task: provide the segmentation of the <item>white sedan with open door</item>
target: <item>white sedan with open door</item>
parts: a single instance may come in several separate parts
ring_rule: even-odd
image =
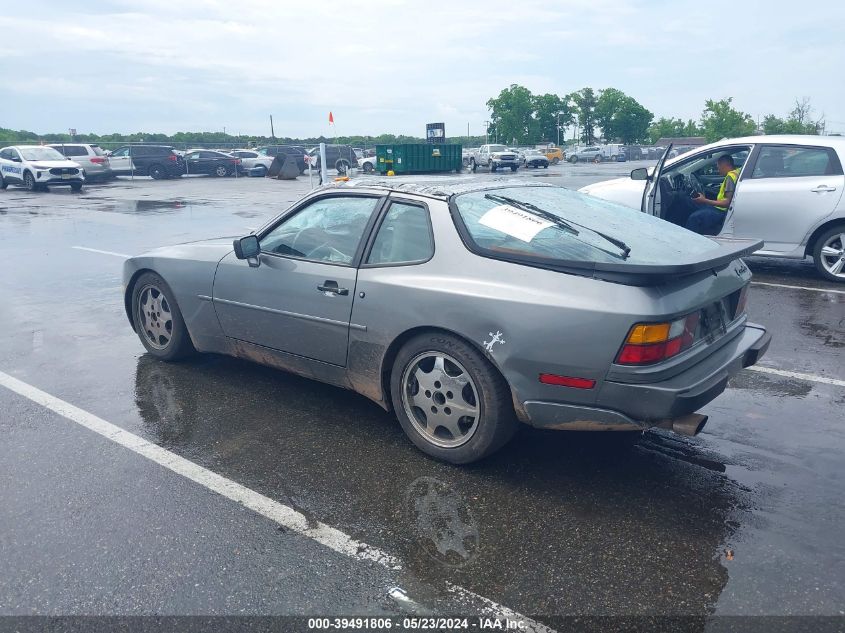
[[[698,208],[691,200],[692,194],[701,193],[714,200],[723,179],[717,171],[716,162],[721,155],[729,154],[740,171],[735,193],[718,236],[722,238],[761,239],[765,246],[754,255],[800,259],[811,256],[820,274],[829,280],[845,283],[845,179],[842,166],[845,159],[845,138],[813,136],[784,135],[780,136],[760,136],[723,140],[669,160],[670,146],[653,169],[640,168],[632,171],[630,177],[600,182],[581,188],[581,192],[631,207],[684,226],[689,215]]]

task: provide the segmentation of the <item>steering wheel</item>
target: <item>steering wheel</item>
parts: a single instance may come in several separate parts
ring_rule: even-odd
[[[690,195],[693,193],[699,193],[703,194],[704,190],[700,182],[696,176],[691,172],[687,177],[687,194]]]
[[[326,244],[326,236],[325,231],[317,227],[307,227],[297,232],[290,245],[290,249],[295,253],[299,252],[305,255]]]

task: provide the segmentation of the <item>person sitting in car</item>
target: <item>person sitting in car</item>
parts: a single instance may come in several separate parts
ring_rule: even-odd
[[[705,206],[689,215],[686,224],[687,229],[703,235],[715,235],[719,233],[723,224],[734,193],[740,170],[736,167],[732,155],[724,154],[717,159],[717,169],[724,178],[715,200],[708,199],[702,192],[692,199],[695,204]]]

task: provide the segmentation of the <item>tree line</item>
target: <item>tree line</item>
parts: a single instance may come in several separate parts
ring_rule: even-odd
[[[719,100],[707,99],[699,121],[662,117],[655,120],[654,114],[632,97],[613,87],[599,90],[587,87],[564,96],[549,94],[534,95],[524,86],[513,84],[486,102],[491,114],[487,132],[492,138],[506,144],[520,145],[556,141],[563,138],[563,130],[576,125],[578,140],[591,145],[601,138],[608,142],[618,142],[626,144],[653,143],[662,137],[704,136],[709,143],[724,138],[752,135],[758,132],[758,125],[752,116],[735,108],[731,97]],[[813,109],[809,98],[795,99],[795,106],[784,118],[769,113],[761,122],[759,131],[766,134],[819,134],[824,132],[824,116],[813,119]]]
[[[579,141],[592,145],[601,137],[607,142],[618,142],[626,144],[653,143],[664,137],[703,136],[709,142],[761,132],[765,134],[822,134],[825,127],[824,116],[816,118],[809,98],[796,99],[793,109],[783,117],[770,113],[758,124],[750,115],[735,108],[731,97],[719,100],[708,99],[699,120],[661,117],[655,120],[654,115],[634,98],[615,88],[598,90],[588,87],[564,96],[549,94],[535,95],[523,86],[513,84],[486,102],[491,114],[486,136],[448,136],[448,142],[477,147],[488,139],[511,145],[527,145],[564,140],[564,129],[577,125]],[[26,130],[13,130],[0,127],[0,144],[81,142],[108,145],[123,143],[164,143],[183,148],[202,146],[236,147],[281,144],[302,145],[309,149],[320,143],[339,143],[365,148],[381,144],[425,143],[423,136],[384,134],[376,136],[357,135],[328,138],[323,136],[304,138],[232,135],[222,132],[178,132],[172,135],[144,132],[128,134],[82,134],[54,133],[40,134]]]

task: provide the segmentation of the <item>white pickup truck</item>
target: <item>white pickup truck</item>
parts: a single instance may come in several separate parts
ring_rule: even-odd
[[[518,153],[508,150],[505,145],[491,144],[483,145],[469,157],[469,166],[472,171],[476,171],[479,166],[488,167],[492,173],[501,168],[509,168],[513,171],[517,170],[520,163]]]

